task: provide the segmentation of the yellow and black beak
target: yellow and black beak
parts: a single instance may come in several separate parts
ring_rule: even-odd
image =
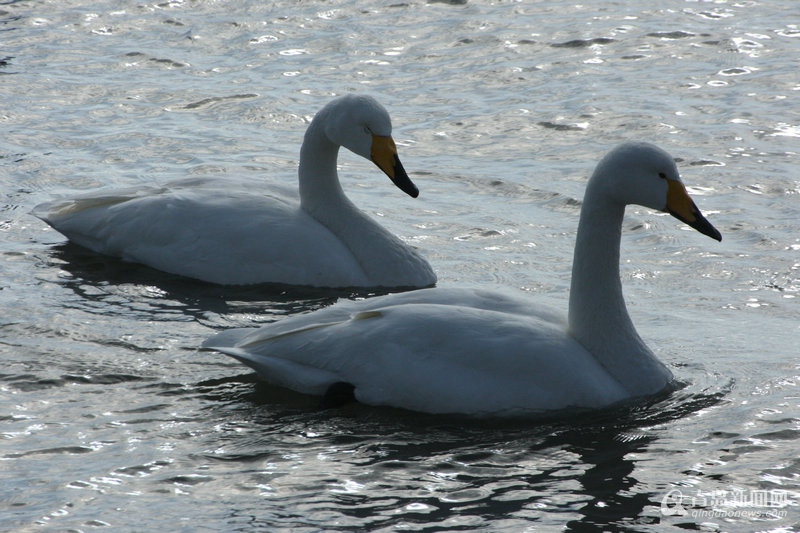
[[[667,179],[668,187],[667,202],[666,211],[679,220],[687,224],[701,233],[719,241],[723,240],[721,234],[702,214],[688,194],[685,187],[680,181]]]
[[[395,143],[391,136],[380,136],[372,134],[371,159],[392,181],[397,187],[412,197],[416,198],[419,194],[419,190],[409,178],[399,159]]]

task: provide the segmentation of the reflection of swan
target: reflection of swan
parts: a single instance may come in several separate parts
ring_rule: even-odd
[[[356,297],[375,294],[380,289],[339,289],[304,287],[293,287],[291,291],[282,286],[260,285],[256,287],[248,285],[221,285],[198,282],[192,279],[149,269],[106,255],[100,255],[78,245],[66,241],[51,248],[45,260],[48,265],[62,271],[57,278],[59,284],[75,293],[80,299],[74,304],[79,308],[92,313],[107,315],[118,312],[129,317],[143,317],[147,320],[174,320],[180,313],[202,324],[214,326],[216,316],[233,314],[256,315],[268,308],[270,317],[279,317],[300,312],[306,312],[333,304],[339,296]]]
[[[378,102],[367,96],[349,95],[333,100],[318,113],[307,130],[300,154],[299,179],[300,204],[276,191],[231,190],[231,184],[188,180],[163,188],[129,190],[46,203],[37,207],[33,213],[75,242],[90,249],[169,272],[221,284],[277,283],[323,287],[422,287],[434,285],[437,279],[428,263],[414,251],[358,209],[346,197],[340,185],[336,169],[339,145],[375,162],[401,190],[415,198],[419,193],[398,159],[388,113]]]
[[[205,342],[204,347],[221,351],[254,368],[264,380],[299,391],[318,395],[350,393],[366,404],[395,406],[432,413],[463,413],[479,415],[511,415],[570,407],[602,407],[628,398],[656,394],[671,382],[672,374],[650,351],[635,331],[624,304],[619,273],[619,255],[622,220],[627,203],[667,211],[707,236],[721,241],[721,235],[702,215],[688,195],[670,155],[653,145],[629,142],[613,150],[599,164],[586,189],[576,241],[568,321],[524,297],[490,291],[436,288],[341,303],[309,314],[296,316],[259,328],[223,332]]]

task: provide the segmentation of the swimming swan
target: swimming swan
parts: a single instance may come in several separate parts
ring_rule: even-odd
[[[576,240],[567,322],[558,313],[535,304],[530,298],[494,291],[447,288],[433,288],[357,301],[340,301],[333,306],[254,329],[226,330],[207,340],[203,347],[228,354],[256,370],[263,380],[304,393],[321,395],[351,391],[356,400],[367,404],[398,407],[429,413],[458,413],[482,416],[514,416],[571,407],[596,408],[661,391],[673,380],[671,372],[650,351],[635,330],[624,303],[619,272],[621,228],[626,204],[636,204],[667,212],[706,235],[721,241],[721,234],[703,217],[684,187],[673,159],[656,145],[629,142],[614,149],[600,161],[586,188]]]
[[[339,145],[373,161],[402,190],[414,198],[419,193],[399,161],[387,111],[373,98],[362,95],[346,95],[329,102],[315,117],[307,129],[299,156],[299,205],[295,194],[283,195],[276,189],[260,191],[225,183],[188,180],[165,187],[117,191],[46,203],[36,207],[32,212],[74,242],[91,250],[168,272],[219,284],[277,283],[302,286],[329,287],[427,287],[436,284],[436,276],[425,259],[354,206],[342,191],[336,170]]]

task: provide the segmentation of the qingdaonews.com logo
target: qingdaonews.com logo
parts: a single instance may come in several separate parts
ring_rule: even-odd
[[[751,490],[747,492],[740,489],[730,491],[720,490],[704,493],[699,490],[692,496],[684,495],[680,489],[672,489],[662,498],[660,508],[662,515],[680,517],[688,515],[695,518],[745,517],[762,518],[784,518],[787,514],[786,506],[794,504],[788,498],[788,491],[775,489],[769,490]]]

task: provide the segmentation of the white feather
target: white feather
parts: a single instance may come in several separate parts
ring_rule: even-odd
[[[218,180],[186,180],[163,187],[112,191],[37,205],[33,213],[73,241],[92,250],[176,274],[220,284],[278,283],[322,287],[424,287],[434,285],[437,279],[429,264],[415,251],[354,206],[342,192],[336,169],[339,145],[370,159],[373,134],[388,137],[392,131],[388,113],[372,97],[350,95],[333,100],[317,114],[307,131],[301,152],[299,179],[300,196],[277,187],[260,189],[241,183]]]
[[[321,394],[335,382],[352,383],[357,400],[368,404],[392,406],[432,413],[461,413],[482,416],[511,416],[575,407],[599,408],[627,399],[659,393],[672,382],[672,375],[639,338],[625,308],[619,276],[619,251],[622,220],[626,203],[638,203],[659,210],[667,209],[668,180],[679,180],[677,169],[669,155],[650,144],[625,144],[604,157],[587,186],[576,245],[568,323],[561,314],[537,305],[532,299],[502,291],[438,288],[388,295],[360,301],[341,301],[331,307],[254,329],[222,333],[206,341],[204,347],[232,355],[253,368],[268,382],[312,394]],[[698,229],[717,239],[720,234],[696,211]]]

